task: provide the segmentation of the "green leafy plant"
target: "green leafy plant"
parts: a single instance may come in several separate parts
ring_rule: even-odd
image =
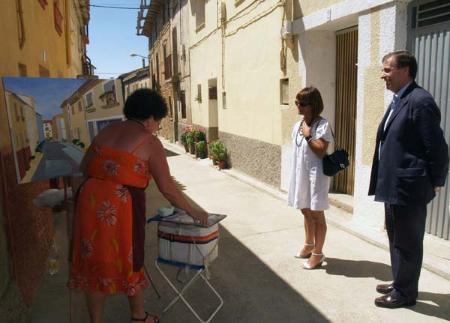
[[[180,140],[181,144],[186,145],[187,143],[187,133],[185,132],[183,132],[180,137]]]
[[[189,148],[189,152],[193,154],[195,153],[195,146],[194,135],[194,131],[188,131],[190,132],[186,132],[186,141]]]
[[[209,147],[211,156],[212,156],[213,161],[218,162],[226,162],[227,160],[227,150],[223,142],[219,140],[215,140],[217,141],[212,142]]]
[[[198,130],[194,130],[194,140],[195,142],[206,141],[206,136],[205,132]]]
[[[207,145],[206,141],[202,141],[204,140],[200,141],[195,144],[196,148],[196,156],[201,159],[203,159],[207,157]]]
[[[184,147],[186,152],[189,152],[189,146],[187,142],[187,137],[188,131],[186,131],[182,133],[180,137],[180,141],[181,143]]]

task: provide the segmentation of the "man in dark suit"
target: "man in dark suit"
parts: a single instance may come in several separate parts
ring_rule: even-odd
[[[385,204],[385,220],[389,241],[393,283],[378,285],[376,290],[384,295],[375,299],[375,306],[393,308],[415,305],[418,292],[418,283],[423,259],[423,242],[426,218],[426,205],[434,198],[435,194],[445,183],[449,163],[448,150],[440,124],[440,112],[432,96],[425,90],[417,85],[414,80],[417,72],[417,62],[413,55],[405,51],[398,51],[387,54],[382,60],[383,66],[381,78],[385,81],[387,89],[394,92],[394,97],[378,128],[370,182],[369,195],[375,195],[375,200]]]

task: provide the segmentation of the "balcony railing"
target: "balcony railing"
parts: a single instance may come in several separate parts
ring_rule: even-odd
[[[83,75],[93,75],[95,67],[91,64],[91,60],[90,59],[87,55],[83,55],[82,60],[82,69]]]

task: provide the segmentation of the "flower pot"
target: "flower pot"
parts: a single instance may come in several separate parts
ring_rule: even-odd
[[[227,167],[227,162],[224,160],[220,160],[222,161],[218,161],[217,164],[220,170],[221,169],[226,169]]]
[[[185,149],[186,154],[187,153],[189,152],[189,147],[187,143],[186,143],[183,145]]]
[[[189,151],[191,154],[195,154],[195,144],[194,142],[190,142],[189,145]]]

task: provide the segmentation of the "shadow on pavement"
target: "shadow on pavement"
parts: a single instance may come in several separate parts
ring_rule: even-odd
[[[450,294],[442,294],[427,292],[420,292],[417,301],[416,306],[407,308],[418,313],[450,321],[450,314],[447,310],[450,304]]]
[[[224,305],[212,321],[217,323],[240,322],[252,323],[293,322],[329,322],[309,301],[296,291],[267,266],[254,254],[244,246],[229,232],[225,228],[220,227],[219,256],[210,266],[211,277],[210,282],[217,290],[224,300]],[[159,301],[155,294],[150,288],[146,290],[146,299],[153,301],[147,308],[153,312],[161,313],[165,306],[175,297],[174,293],[156,270],[152,260],[157,256],[156,243],[156,224],[152,224],[149,230],[146,254],[147,268],[162,297]],[[205,288],[205,284],[199,280],[190,287],[185,295],[188,300],[203,318],[207,318],[215,308],[218,302],[211,292]],[[178,303],[162,316],[161,323],[170,322],[197,323],[196,319],[182,302]],[[177,268],[166,266],[162,269],[175,283],[177,275]],[[184,284],[178,284],[177,288],[181,289]],[[126,314],[128,309],[124,306],[123,310]],[[185,277],[182,271],[180,277]]]
[[[342,275],[342,276],[359,278],[362,277],[372,277],[378,280],[383,281],[391,281],[392,279],[391,267],[383,263],[372,262],[365,260],[351,260],[335,258],[328,258],[327,256],[326,260],[326,266],[322,268],[324,268],[328,274],[333,275]]]
[[[166,157],[170,157],[177,156],[180,155],[170,150],[166,149],[165,148]]]

